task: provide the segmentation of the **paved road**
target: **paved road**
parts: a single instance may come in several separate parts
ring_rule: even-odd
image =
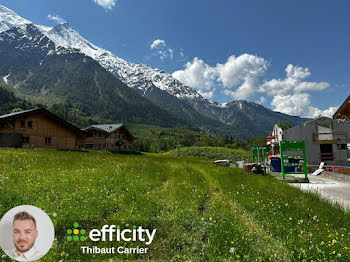
[[[291,185],[298,187],[305,191],[309,191],[319,193],[322,197],[327,199],[333,202],[337,202],[347,210],[350,212],[350,182],[340,181],[326,177],[322,176],[312,176],[311,174],[308,176],[310,183],[291,183]]]

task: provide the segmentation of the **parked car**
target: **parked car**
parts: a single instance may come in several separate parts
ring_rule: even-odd
[[[218,160],[214,161],[214,164],[217,166],[222,166],[233,167],[232,161],[231,160],[227,160],[228,159],[224,160]]]

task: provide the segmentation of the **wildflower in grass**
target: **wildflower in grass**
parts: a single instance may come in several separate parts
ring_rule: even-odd
[[[336,251],[331,252],[333,253],[334,256],[336,253]]]
[[[289,217],[290,222],[292,219],[292,217]]]

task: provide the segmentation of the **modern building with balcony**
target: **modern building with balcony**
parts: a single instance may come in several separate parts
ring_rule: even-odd
[[[305,142],[306,155],[308,164],[317,165],[322,162],[332,166],[350,166],[350,150],[349,152],[350,144],[350,122],[343,119],[333,119],[325,117],[321,117],[307,122],[301,125],[283,131],[283,141],[295,141],[304,140]]]

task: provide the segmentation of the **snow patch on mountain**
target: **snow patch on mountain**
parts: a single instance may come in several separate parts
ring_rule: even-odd
[[[14,27],[32,23],[30,21],[25,19],[21,17],[11,10],[5,7],[0,5],[0,33],[4,31],[6,31]]]
[[[5,76],[4,75],[3,79],[6,84],[8,83],[8,77],[12,74],[9,74]]]

